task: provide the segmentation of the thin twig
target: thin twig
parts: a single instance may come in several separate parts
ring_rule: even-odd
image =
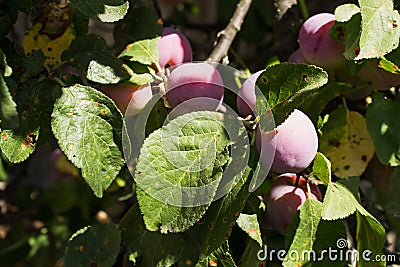
[[[220,62],[228,53],[228,51],[238,31],[240,31],[241,26],[246,15],[253,0],[240,0],[234,13],[228,24],[225,29],[218,33],[219,40],[218,40],[216,45],[211,53],[207,59],[208,62]]]

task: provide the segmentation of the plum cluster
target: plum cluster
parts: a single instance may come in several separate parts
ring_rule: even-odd
[[[284,122],[271,131],[264,131],[258,126],[256,136],[256,147],[260,154],[260,163],[266,168],[270,168],[274,172],[279,174],[274,180],[273,185],[267,197],[267,221],[268,225],[283,235],[285,231],[297,210],[301,207],[308,198],[321,200],[321,194],[318,188],[315,184],[310,184],[311,194],[307,194],[307,180],[298,174],[306,169],[314,159],[318,149],[318,136],[315,128],[312,122],[306,114],[296,108]],[[252,117],[256,106],[256,82],[258,78],[263,71],[261,70],[250,76],[243,84],[239,91],[237,99],[237,108],[240,115],[245,118]]]
[[[303,24],[300,30],[298,38],[299,48],[289,57],[288,62],[303,64],[311,64],[322,67],[328,72],[331,79],[349,84],[352,89],[342,94],[350,100],[360,100],[364,98],[372,92],[378,90],[387,90],[400,84],[400,75],[391,73],[382,69],[379,64],[379,60],[372,59],[353,63],[359,66],[360,71],[354,74],[350,74],[346,69],[346,60],[343,55],[344,49],[342,42],[333,38],[330,33],[335,22],[335,15],[328,13],[319,13],[307,19]],[[340,37],[340,32],[336,34]]]

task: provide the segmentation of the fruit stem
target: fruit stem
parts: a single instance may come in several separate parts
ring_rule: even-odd
[[[302,16],[304,20],[308,19],[309,18],[309,14],[305,0],[299,0],[299,5]]]

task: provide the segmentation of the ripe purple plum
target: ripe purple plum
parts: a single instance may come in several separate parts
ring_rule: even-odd
[[[301,52],[306,60],[311,64],[330,69],[342,66],[344,63],[344,56],[341,54],[344,52],[344,48],[341,42],[332,38],[329,33],[335,21],[335,15],[328,13],[319,13],[307,19],[303,24],[300,30],[298,39]]]
[[[307,199],[322,200],[322,195],[317,185],[309,183],[311,194],[308,194],[306,179],[301,176],[297,177],[296,173],[284,173],[277,177],[276,177],[270,190],[267,196],[267,224],[279,233],[283,235],[285,234],[286,230],[293,218],[295,214],[301,207]]]
[[[158,42],[159,63],[162,69],[170,66],[178,65],[183,63],[192,61],[192,49],[189,41],[185,35],[171,27],[165,27],[162,31],[161,37]]]
[[[377,61],[370,61],[366,65],[360,72],[357,76],[362,80],[367,82],[372,85],[373,88],[382,91],[387,90],[400,84],[400,75],[388,72],[381,68],[379,66]]]
[[[216,99],[217,101],[211,101],[214,110],[218,109],[223,100],[224,92],[223,80],[218,70],[211,64],[204,62],[199,62],[197,63],[186,63],[176,67],[171,73],[166,82],[165,89],[166,87],[166,94],[169,105],[173,108],[186,101],[197,98],[203,103],[206,98]]]
[[[253,114],[253,110],[255,110],[256,100],[255,85],[257,80],[259,76],[264,70],[261,70],[251,75],[242,85],[238,93],[237,100],[237,105],[238,111],[241,116],[245,118],[248,116]]]
[[[291,63],[302,64],[308,64],[307,60],[305,58],[302,53],[300,49],[298,49],[292,53],[289,57],[287,61],[287,62]]]
[[[103,85],[100,89],[103,93],[112,99],[123,114],[127,116],[139,114],[138,113],[142,110],[146,104],[153,96],[151,88],[149,84],[141,85],[142,86],[136,85],[110,84],[108,85]]]
[[[272,131],[264,132],[262,130],[258,129],[256,137],[256,146],[260,154],[260,162],[265,166],[271,165],[271,170],[277,173],[281,173],[292,172],[297,173],[302,171],[309,166],[317,153],[318,145],[318,138],[316,130],[311,120],[302,111],[295,109],[286,120]],[[276,151],[273,159],[269,156],[274,149]]]

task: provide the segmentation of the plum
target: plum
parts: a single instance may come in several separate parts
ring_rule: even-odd
[[[344,56],[341,54],[344,52],[344,48],[341,42],[332,38],[329,33],[335,21],[335,15],[328,13],[319,13],[307,19],[303,24],[300,30],[298,42],[299,42],[300,50],[305,59],[310,63],[325,68],[330,69],[342,66],[344,63]]]
[[[291,63],[302,64],[308,64],[307,60],[305,58],[300,50],[301,49],[298,49],[292,53],[289,57],[287,61],[287,62]]]
[[[256,100],[255,86],[258,76],[265,70],[261,70],[251,75],[242,85],[238,93],[237,100],[237,105],[238,111],[241,116],[245,118],[246,117],[253,114],[253,110],[255,110]]]
[[[317,185],[309,183],[311,194],[308,194],[307,183],[306,179],[301,176],[298,177],[295,173],[284,173],[274,179],[273,184],[267,196],[267,218],[266,220],[267,224],[279,233],[283,235],[293,218],[295,214],[301,207],[308,198],[322,201],[322,195]],[[297,185],[296,182],[297,178],[298,178]]]
[[[128,116],[137,114],[143,109],[146,104],[153,96],[150,84],[140,85],[142,86],[136,85],[110,84],[108,85],[103,85],[100,89],[101,91],[113,100],[122,113]]]
[[[162,31],[161,37],[158,42],[159,63],[161,68],[165,68],[169,66],[179,65],[183,63],[192,61],[192,49],[189,40],[180,32],[170,27],[164,27]]]
[[[224,94],[224,89],[222,77],[216,68],[211,64],[204,62],[198,62],[196,63],[186,63],[178,66],[174,69],[172,71],[166,82],[165,89],[166,87],[166,94],[169,105],[173,108],[190,99],[199,98],[203,103],[206,98],[216,99],[218,104],[213,109],[217,109],[222,102]]]
[[[368,82],[375,89],[383,91],[399,85],[400,83],[400,75],[388,72],[378,66],[378,61],[369,61],[366,65],[360,72],[357,76],[359,79]]]
[[[256,139],[256,146],[261,155],[260,156],[260,162],[265,166],[271,165],[271,170],[277,173],[281,173],[292,172],[297,173],[302,171],[309,166],[317,153],[318,145],[318,138],[316,130],[311,120],[302,111],[295,109],[286,120],[272,131],[264,132],[258,128]],[[273,159],[269,156],[275,149],[275,154]]]

